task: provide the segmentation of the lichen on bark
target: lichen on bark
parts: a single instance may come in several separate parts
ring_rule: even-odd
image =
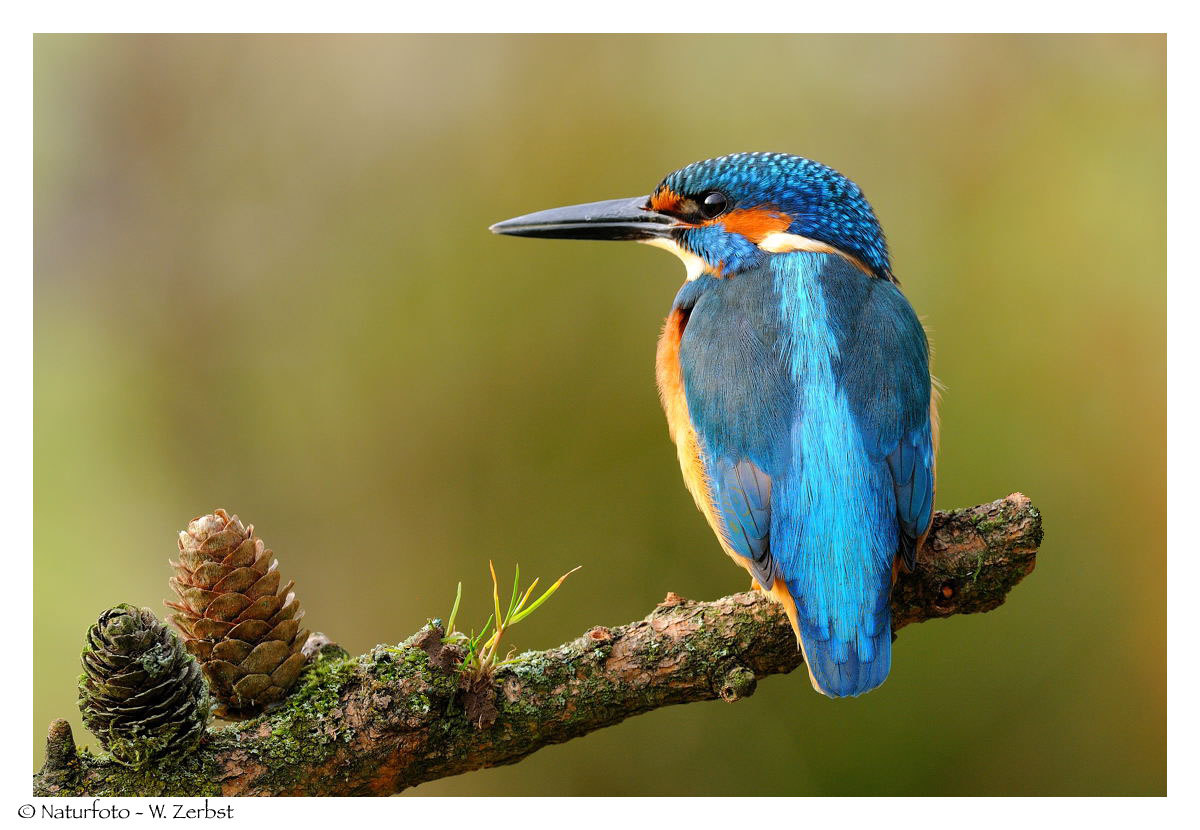
[[[325,641],[310,649],[310,663],[292,693],[278,709],[243,722],[209,730],[199,749],[186,758],[132,771],[103,756],[77,752],[66,721],[51,724],[45,767],[34,776],[34,795],[388,795],[423,782],[485,767],[514,763],[545,746],[560,743],[666,705],[717,699],[735,701],[750,696],[763,677],[793,671],[803,661],[781,608],[756,591],[697,603],[671,594],[644,619],[614,628],[596,626],[572,641],[543,652],[526,652],[477,683],[466,680],[456,665],[462,654],[444,644],[440,624],[435,620],[399,645],[382,645],[354,658]],[[1016,494],[992,503],[938,515],[913,573],[901,574],[893,593],[893,627],[897,630],[913,622],[991,610],[1003,602],[1009,590],[1033,569],[1041,536],[1041,516],[1025,496]]]

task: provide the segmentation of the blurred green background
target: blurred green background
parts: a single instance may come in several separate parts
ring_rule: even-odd
[[[1046,537],[1037,570],[997,612],[905,629],[887,685],[862,699],[833,702],[814,694],[802,674],[765,680],[752,700],[663,709],[505,767],[427,784],[414,794],[1165,794],[1165,37],[538,36],[534,37],[41,36],[35,39],[35,697],[31,746],[38,767],[48,720],[67,715],[84,743],[73,693],[83,632],[103,608],[123,600],[162,610],[175,534],[193,516],[223,505],[254,523],[297,586],[309,623],[358,653],[446,614],[461,579],[466,621],[483,622],[488,604],[487,559],[546,579],[584,564],[545,609],[511,633],[514,646],[538,649],[645,615],[667,591],[708,599],[745,588],[685,492],[655,394],[652,365],[657,329],[683,276],[679,262],[643,246],[506,240],[487,233],[490,222],[548,206],[647,193],[664,174],[694,160],[740,150],[786,150],[830,163],[862,184],[888,232],[899,279],[931,330],[944,397],[938,504],[947,509],[1025,491],[1044,512]]]

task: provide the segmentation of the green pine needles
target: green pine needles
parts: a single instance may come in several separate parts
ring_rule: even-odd
[[[511,598],[506,611],[502,612],[499,584],[493,563],[489,560],[489,567],[493,588],[494,610],[477,635],[473,629],[469,635],[455,629],[455,625],[462,595],[462,582],[458,583],[455,600],[449,617],[443,642],[459,645],[466,653],[460,665],[463,672],[473,676],[479,676],[509,662],[512,656],[512,650],[501,660],[497,661],[502,637],[507,630],[531,615],[555,593],[567,578],[582,566],[576,567],[559,578],[543,593],[531,602],[531,598],[540,580],[536,577],[522,594],[520,587],[520,568],[516,566]]]

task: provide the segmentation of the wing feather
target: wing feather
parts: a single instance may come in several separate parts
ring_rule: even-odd
[[[929,372],[927,338],[919,320],[895,284],[876,280],[869,284],[868,292],[852,322],[846,325],[847,340],[840,367],[840,381],[858,421],[865,446],[874,457],[885,458],[892,478],[900,536],[898,552],[909,569],[915,565],[917,546],[931,524],[934,490],[934,452],[931,417],[931,397],[933,389]]]
[[[716,511],[724,526],[725,543],[736,553],[750,560],[748,567],[754,577],[763,588],[769,589],[778,575],[776,563],[770,551],[769,538],[771,522],[771,498],[772,480],[749,459],[717,458],[710,463]]]

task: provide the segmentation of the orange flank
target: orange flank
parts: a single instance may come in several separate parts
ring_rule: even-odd
[[[720,536],[719,524],[713,507],[711,490],[701,458],[698,439],[690,419],[684,389],[679,349],[688,314],[681,309],[673,309],[667,319],[658,344],[656,360],[656,376],[661,401],[667,418],[669,434],[675,444],[685,484],[700,510]]]
[[[770,597],[783,606],[798,641],[800,640],[797,611],[795,601],[788,590],[783,580],[777,578],[767,592]]]
[[[800,633],[796,603],[782,579],[776,579],[770,589],[766,592],[772,599],[783,607],[795,635],[796,641],[804,656],[811,686],[819,693],[824,694],[811,670]]]
[[[750,208],[732,210],[714,221],[723,225],[726,231],[740,234],[756,245],[763,241],[769,234],[785,232],[791,223],[791,217],[778,211],[767,208]]]

